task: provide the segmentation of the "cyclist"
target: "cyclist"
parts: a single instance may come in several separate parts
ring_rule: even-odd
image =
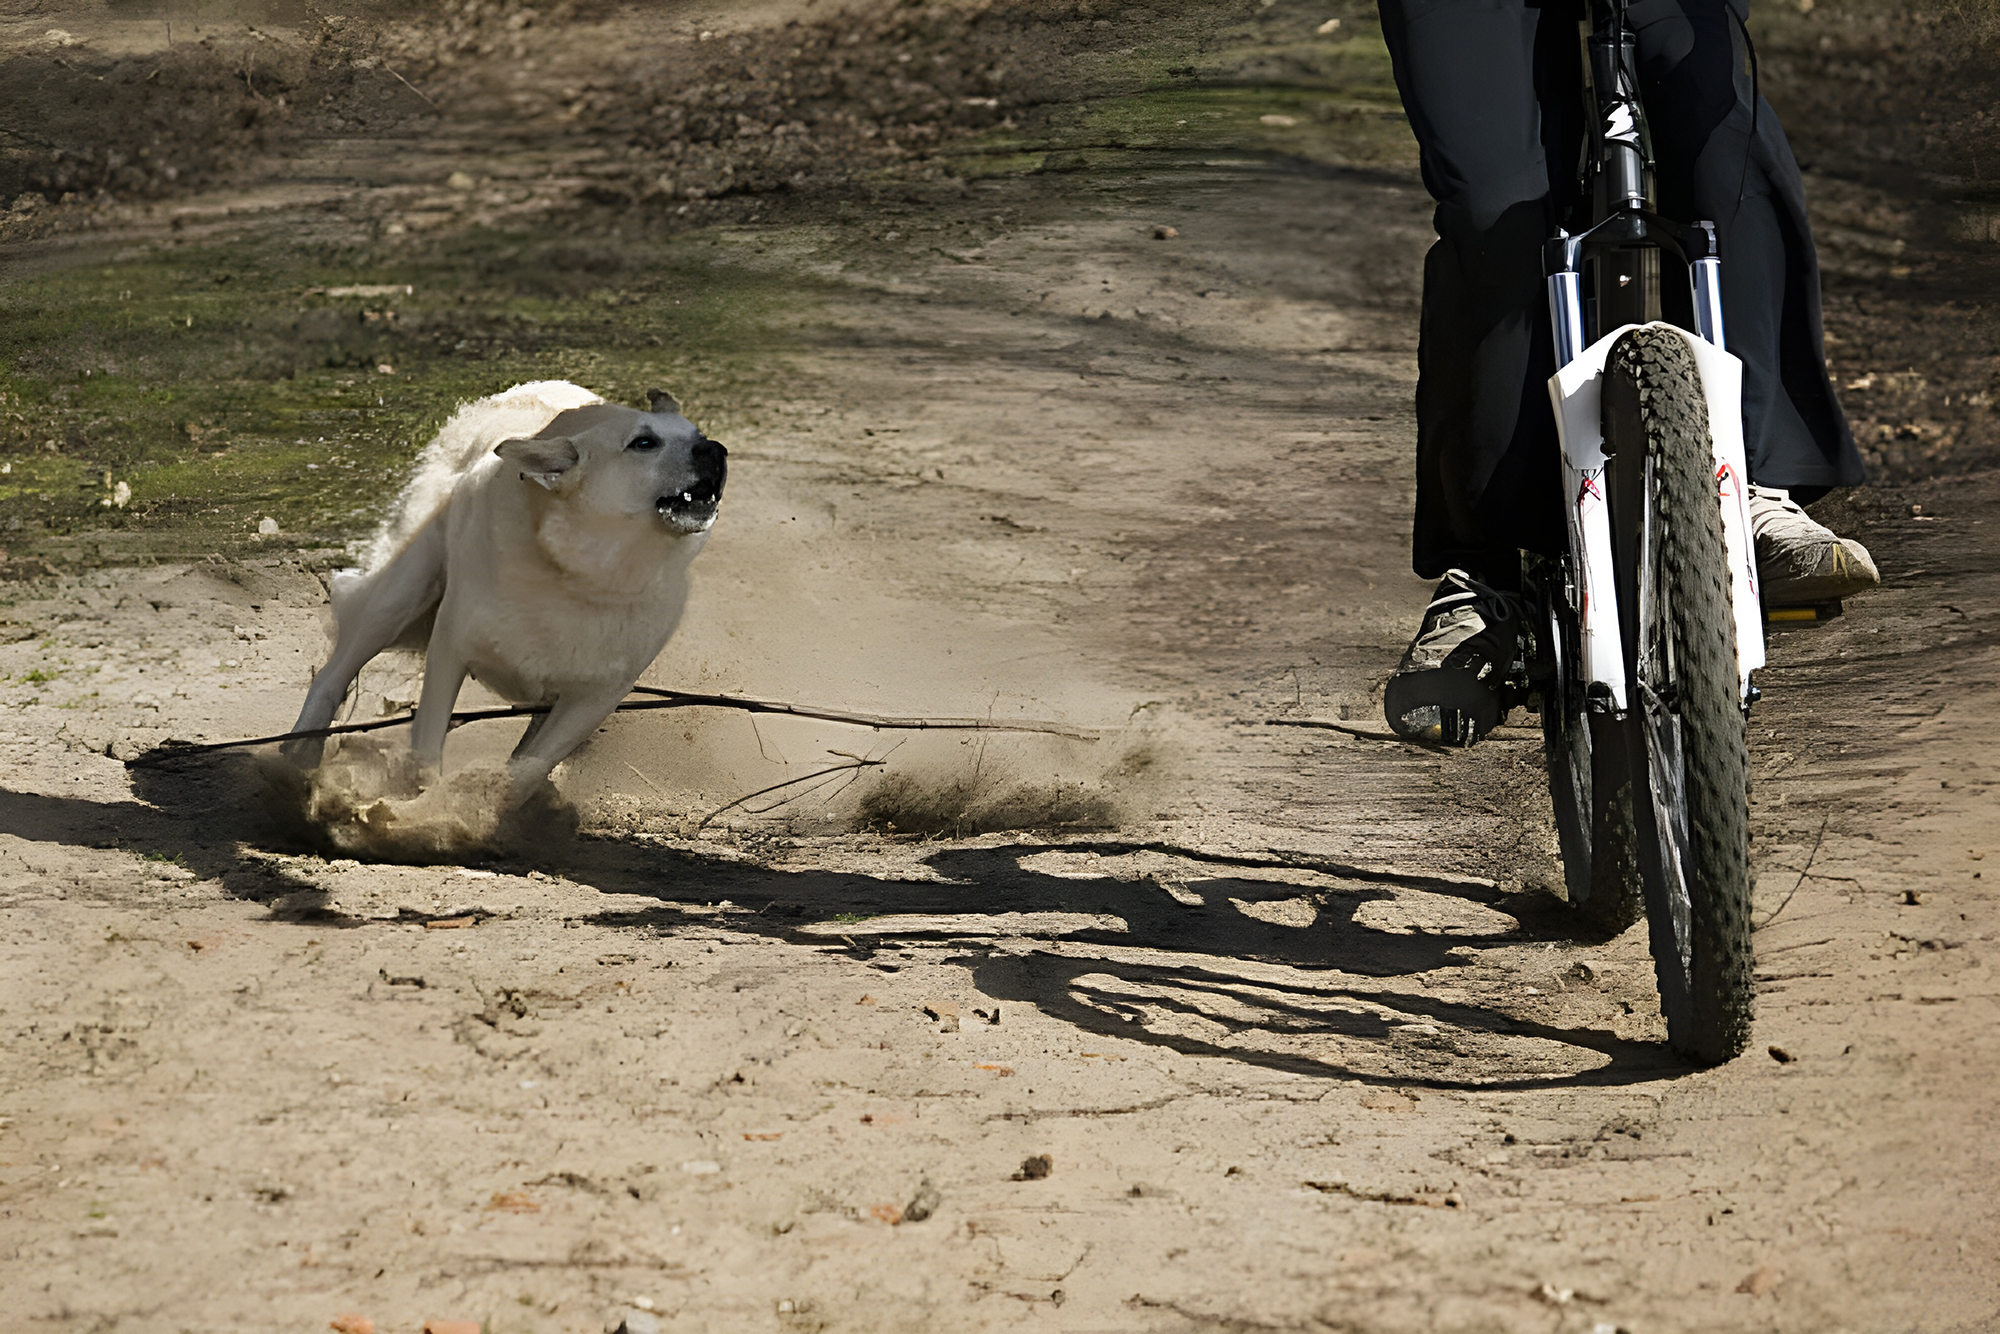
[[[1472,745],[1520,701],[1519,551],[1556,556],[1567,549],[1557,435],[1545,383],[1555,369],[1541,258],[1543,241],[1562,225],[1580,231],[1589,208],[1575,181],[1588,127],[1577,33],[1582,0],[1377,0],[1398,86],[1418,143],[1438,239],[1426,256],[1416,404],[1418,484],[1413,546],[1415,572],[1442,580],[1388,689],[1387,714],[1398,734],[1439,745]],[[1657,168],[1658,210],[1672,219],[1716,221],[1724,264],[1724,323],[1728,349],[1742,361],[1751,515],[1763,597],[1778,604],[1836,599],[1880,582],[1867,550],[1819,525],[1800,508],[1835,487],[1861,484],[1865,472],[1823,360],[1819,276],[1799,171],[1774,110],[1758,96],[1745,0],[1634,0],[1629,9]],[[1664,282],[1667,317],[1691,326],[1684,289]]]

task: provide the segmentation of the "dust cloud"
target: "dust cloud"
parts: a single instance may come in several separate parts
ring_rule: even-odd
[[[532,849],[545,849],[573,837],[578,827],[576,809],[548,782],[519,803],[508,802],[509,778],[503,766],[482,762],[451,773],[425,787],[412,754],[403,742],[367,736],[334,737],[318,765],[303,768],[275,750],[259,757],[267,809],[282,829],[326,854],[379,862],[433,865],[523,854]]]

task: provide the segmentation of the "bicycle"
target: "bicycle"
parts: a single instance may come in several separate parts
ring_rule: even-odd
[[[1591,130],[1583,167],[1591,225],[1574,235],[1560,229],[1544,251],[1558,372],[1549,383],[1563,455],[1571,548],[1560,558],[1525,557],[1524,603],[1530,610],[1529,686],[1538,699],[1565,881],[1571,902],[1595,928],[1617,932],[1645,915],[1671,1049],[1691,1061],[1714,1065],[1740,1054],[1748,1040],[1753,1000],[1745,723],[1765,649],[1749,520],[1741,408],[1741,365],[1723,347],[1720,258],[1714,223],[1680,224],[1655,212],[1650,137],[1639,92],[1636,41],[1626,21],[1626,0],[1592,0],[1582,39]],[[1662,321],[1661,253],[1676,255],[1688,271],[1693,331]]]

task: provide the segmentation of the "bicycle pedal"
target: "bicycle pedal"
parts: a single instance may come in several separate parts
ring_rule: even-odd
[[[1810,604],[1766,608],[1764,618],[1767,624],[1807,624],[1827,621],[1843,616],[1843,603],[1839,599]]]

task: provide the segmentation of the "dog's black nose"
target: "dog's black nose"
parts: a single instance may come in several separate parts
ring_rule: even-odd
[[[713,479],[718,492],[726,475],[727,465],[727,449],[719,442],[704,438],[694,445],[692,451],[692,463],[698,478]]]

